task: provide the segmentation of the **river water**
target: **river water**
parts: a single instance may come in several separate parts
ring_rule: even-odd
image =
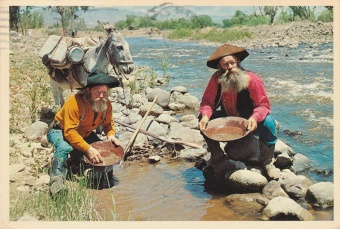
[[[260,50],[248,50],[250,54],[242,63],[243,67],[258,74],[263,78],[272,107],[272,115],[280,123],[279,137],[282,141],[290,145],[296,152],[304,155],[313,162],[313,168],[303,174],[314,182],[327,181],[333,182],[333,147],[334,143],[333,134],[333,42],[313,47],[302,45],[295,49],[283,48],[264,48]],[[209,193],[204,186],[204,178],[201,171],[194,168],[192,163],[184,162],[164,162],[154,165],[145,164],[141,162],[134,162],[123,168],[115,168],[114,173],[118,181],[117,185],[111,189],[98,191],[101,204],[101,213],[108,220],[112,220],[115,211],[117,220],[145,220],[149,221],[160,220],[258,220],[260,216],[255,213],[246,213],[238,211],[225,204],[223,195]],[[206,62],[210,54],[215,50],[216,46],[207,46],[192,42],[176,42],[163,39],[150,39],[146,37],[125,38],[130,45],[130,49],[136,66],[149,66],[157,73],[158,77],[163,77],[162,56],[166,59],[169,66],[165,72],[170,75],[169,84],[163,88],[167,90],[179,85],[185,86],[191,94],[197,96],[200,100],[206,85],[214,70],[206,67]],[[302,132],[302,136],[294,138],[284,133],[284,130],[297,131]],[[316,219],[323,220],[330,220],[329,216],[324,216]]]

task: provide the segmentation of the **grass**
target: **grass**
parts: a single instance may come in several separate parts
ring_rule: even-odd
[[[232,29],[220,29],[222,30],[212,29],[207,32],[202,32],[199,30],[187,30],[181,29],[175,30],[169,33],[169,35],[168,35],[170,39],[187,39],[198,40],[203,40],[211,42],[226,42],[240,40],[248,39],[252,38],[252,34],[249,30],[245,29],[236,29],[230,28]]]
[[[27,215],[36,218],[37,220],[50,221],[99,221],[103,220],[96,210],[97,205],[95,197],[87,191],[85,179],[75,182],[68,183],[68,192],[61,195],[54,199],[50,198],[48,190],[27,194],[17,191],[11,192],[10,202],[10,221],[17,221],[21,216]]]

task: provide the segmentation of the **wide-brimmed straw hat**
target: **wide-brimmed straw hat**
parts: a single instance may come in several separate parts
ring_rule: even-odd
[[[102,73],[92,73],[88,76],[87,81],[87,85],[84,87],[78,89],[90,88],[96,86],[102,85],[106,85],[109,88],[119,87],[120,83],[115,77]]]
[[[207,62],[207,66],[211,68],[218,69],[219,69],[219,59],[225,56],[232,55],[237,56],[240,61],[240,62],[246,58],[249,54],[244,48],[229,44],[223,44],[223,45],[219,47],[212,53]]]

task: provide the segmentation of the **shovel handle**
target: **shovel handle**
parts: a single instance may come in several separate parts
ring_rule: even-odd
[[[140,129],[149,113],[150,112],[158,97],[158,95],[156,95],[151,105],[140,122],[133,135],[129,141],[124,151],[124,155],[122,159],[120,164],[122,164],[125,158],[126,153],[128,152],[134,141],[137,135],[138,134]]]

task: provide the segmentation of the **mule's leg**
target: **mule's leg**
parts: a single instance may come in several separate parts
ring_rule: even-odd
[[[62,89],[57,82],[52,79],[51,78],[50,83],[52,89],[54,101],[55,104],[53,109],[57,109],[58,110],[64,103],[63,91]]]

